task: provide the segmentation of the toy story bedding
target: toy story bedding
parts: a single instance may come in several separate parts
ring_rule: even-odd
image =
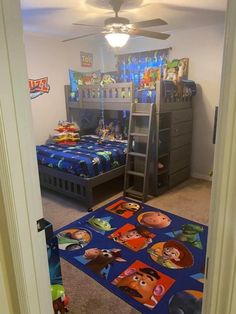
[[[201,313],[204,278],[204,268],[206,252],[207,227],[200,224],[133,200],[121,197],[76,221],[60,229],[56,233],[59,242],[60,256],[87,274],[113,293],[121,298],[142,313],[176,314],[181,313],[186,314]]]
[[[37,158],[39,164],[69,173],[86,178],[90,178],[106,172],[125,164],[126,149],[127,145],[126,141],[117,141],[101,140],[95,136],[83,136],[76,145],[72,146],[68,145],[63,145],[52,144],[36,146]]]

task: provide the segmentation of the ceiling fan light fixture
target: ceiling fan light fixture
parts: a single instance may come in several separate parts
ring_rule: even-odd
[[[105,37],[111,47],[116,48],[120,48],[125,46],[130,37],[131,36],[127,33],[117,32],[106,33]]]

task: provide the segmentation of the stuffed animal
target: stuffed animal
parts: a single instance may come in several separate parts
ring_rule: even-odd
[[[100,85],[103,87],[103,86],[111,84],[116,83],[115,79],[113,78],[112,77],[110,74],[104,74],[101,81]]]
[[[115,138],[118,139],[122,139],[122,128],[121,123],[119,120],[116,125],[114,130]]]
[[[180,59],[174,59],[173,61],[169,62],[166,63],[163,68],[163,79],[166,80],[171,80],[176,86],[176,91],[174,95],[173,96],[180,98],[181,98],[186,95],[186,91],[184,91],[183,79],[187,77],[188,67],[188,58],[184,58]]]
[[[69,301],[68,297],[65,294],[65,290],[63,286],[59,284],[54,284],[56,285],[51,285],[51,293],[53,304],[54,314],[64,314],[68,312],[68,309],[65,307],[68,305]]]
[[[100,120],[99,118],[97,129],[96,127],[95,133],[97,136],[102,137],[104,128],[104,120],[102,117]]]

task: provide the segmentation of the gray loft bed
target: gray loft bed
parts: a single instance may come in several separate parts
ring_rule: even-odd
[[[84,178],[51,168],[43,165],[39,165],[39,177],[41,186],[78,200],[86,206],[90,211],[93,205],[93,189],[97,186],[123,175],[125,169],[125,165],[119,167],[91,178]],[[133,84],[131,83],[115,83],[101,88],[99,85],[95,85],[80,87],[80,94],[82,96],[79,102],[71,102],[69,97],[70,93],[70,86],[65,86],[65,96],[67,115],[67,120],[77,122],[74,117],[76,116],[76,111],[80,109],[88,109],[96,111],[101,110],[114,110],[118,111],[123,110],[130,110],[130,106],[133,99]]]

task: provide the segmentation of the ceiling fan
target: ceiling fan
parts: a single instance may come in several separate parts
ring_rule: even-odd
[[[100,32],[75,37],[63,40],[65,42],[73,40],[92,36],[100,34],[104,34],[109,44],[113,47],[123,47],[127,42],[131,34],[132,35],[141,36],[158,39],[165,40],[170,36],[169,34],[157,32],[146,30],[140,29],[143,28],[166,25],[168,23],[161,19],[154,19],[135,23],[131,24],[129,20],[126,18],[118,16],[121,7],[125,0],[109,0],[109,3],[112,7],[115,13],[115,17],[108,18],[104,22],[104,27],[96,25],[92,25],[77,23],[73,23],[73,25],[85,26],[89,26],[101,28]]]

